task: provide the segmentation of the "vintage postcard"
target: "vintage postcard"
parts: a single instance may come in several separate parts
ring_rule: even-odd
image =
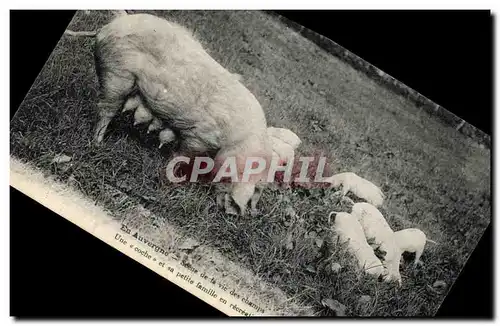
[[[334,42],[274,13],[263,11],[123,11],[78,11],[11,122],[10,185],[224,313],[231,316],[434,316],[491,220],[490,137]]]

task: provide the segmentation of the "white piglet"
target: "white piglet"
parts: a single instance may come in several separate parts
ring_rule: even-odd
[[[335,188],[342,187],[342,195],[345,196],[349,192],[351,192],[358,197],[363,199],[375,206],[380,207],[384,200],[384,195],[380,189],[375,185],[371,182],[365,179],[360,177],[354,173],[350,172],[344,172],[331,176],[332,177],[325,178],[325,182],[331,183],[332,187]]]
[[[273,157],[277,158],[279,163],[281,164],[282,163],[293,162],[295,153],[294,148],[287,143],[280,139],[272,136],[270,137],[273,153]]]
[[[359,267],[369,274],[377,276],[385,275],[385,271],[382,262],[376,256],[373,250],[368,243],[365,236],[362,226],[356,218],[350,214],[345,212],[331,212],[328,217],[329,223],[333,223],[333,228],[339,239],[343,243],[348,242],[349,251],[356,257]]]
[[[268,133],[272,146],[273,154],[273,158],[277,158],[280,165],[283,163],[293,162],[295,154],[295,149],[301,144],[301,140],[295,133],[288,129],[285,128],[269,127],[267,129]]]
[[[285,128],[269,127],[268,128],[268,134],[272,137],[279,139],[284,142],[291,146],[294,150],[295,149],[301,144],[301,140],[300,139],[295,133],[290,130]]]
[[[379,245],[379,249],[386,253],[384,263],[388,270],[387,281],[396,280],[401,285],[402,282],[399,270],[401,255],[401,251],[395,240],[394,233],[384,217],[376,207],[368,203],[357,203],[353,205],[351,214],[360,222],[367,240],[368,239],[372,238],[377,245]]]
[[[123,107],[122,112],[123,113],[129,111],[136,110],[141,103],[142,105],[142,101],[138,95],[133,95],[135,96],[130,96],[126,101]]]
[[[436,242],[427,238],[424,232],[419,229],[413,228],[409,228],[407,229],[401,230],[394,233],[395,239],[398,246],[402,252],[406,252],[415,253],[414,267],[421,263],[420,259],[423,253],[427,241],[436,244]]]

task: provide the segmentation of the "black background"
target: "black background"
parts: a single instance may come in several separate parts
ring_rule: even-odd
[[[220,312],[84,231],[10,187],[11,213],[11,284],[11,315],[19,317],[169,317],[224,316]],[[493,20],[489,12],[373,11],[345,12],[335,11],[280,11],[279,13],[333,40],[472,124],[491,135],[492,125],[493,52],[492,48]],[[11,118],[16,111],[72,17],[75,11],[11,11]],[[493,318],[493,281],[492,226],[490,225],[438,313],[438,317],[451,317]]]

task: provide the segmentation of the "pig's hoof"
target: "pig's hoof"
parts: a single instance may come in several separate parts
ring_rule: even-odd
[[[91,143],[91,147],[96,148],[101,148],[103,144],[102,140],[97,139],[93,139]]]
[[[252,209],[250,210],[250,214],[252,217],[256,217],[260,215],[260,211],[257,209]]]

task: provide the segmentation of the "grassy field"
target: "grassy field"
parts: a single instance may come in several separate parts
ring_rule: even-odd
[[[380,186],[388,197],[381,210],[394,230],[417,226],[440,246],[429,245],[422,258],[426,265],[418,269],[402,263],[403,287],[399,289],[359,274],[345,249],[331,242],[332,234],[325,221],[327,212],[338,208],[327,192],[319,190],[269,190],[264,193],[260,206],[261,214],[257,217],[240,218],[227,215],[217,209],[212,191],[208,185],[167,186],[159,172],[168,163],[169,149],[157,150],[156,134],[147,136],[144,129],[132,129],[131,115],[123,115],[111,124],[103,149],[90,148],[97,93],[97,82],[94,69],[91,38],[63,37],[38,78],[11,125],[11,154],[77,185],[84,194],[115,213],[121,205],[105,196],[107,187],[112,186],[126,193],[149,209],[198,239],[217,247],[231,259],[239,261],[259,276],[275,284],[290,296],[315,309],[318,315],[331,315],[331,311],[320,303],[324,298],[332,298],[347,306],[347,315],[396,316],[428,316],[434,314],[490,221],[490,153],[417,107],[410,101],[383,88],[367,77],[262,12],[206,11],[155,12],[191,29],[212,56],[230,71],[243,75],[243,82],[256,96],[264,108],[269,125],[290,128],[304,141],[298,151],[307,154],[320,149],[329,155],[335,172],[352,171]],[[69,27],[73,30],[95,30],[107,22],[110,16],[105,12],[94,12],[88,16],[79,12]],[[51,162],[54,156],[62,153],[73,157],[71,163],[60,166]],[[443,280],[449,287],[444,291],[437,291],[431,287],[436,280]],[[362,294],[372,297],[368,307],[358,306],[357,301]],[[340,273],[332,273],[328,263],[334,261],[342,266]],[[296,213],[295,218],[289,214],[292,208]]]

